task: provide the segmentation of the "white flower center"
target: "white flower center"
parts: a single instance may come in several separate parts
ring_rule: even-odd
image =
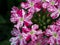
[[[53,1],[52,0],[51,5],[55,5],[55,2]]]
[[[21,18],[20,17],[20,21],[23,21],[25,19]]]
[[[35,34],[35,31],[33,30],[29,32],[31,33],[29,34]]]
[[[33,7],[34,5],[33,1],[32,3],[31,1],[30,6]]]
[[[53,34],[54,39],[55,38],[59,37],[58,36],[58,35],[55,31]]]
[[[59,15],[60,13],[60,8],[58,11]]]
[[[20,39],[22,39],[24,37],[20,35]]]
[[[42,0],[42,2],[46,2],[46,0]]]

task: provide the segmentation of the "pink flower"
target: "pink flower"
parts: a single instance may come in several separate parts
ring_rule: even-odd
[[[51,15],[52,18],[54,19],[58,17],[59,17],[60,13],[60,5],[58,5],[58,7]]]
[[[26,28],[28,27],[24,25],[22,28],[22,32],[27,33],[31,30],[30,28]]]
[[[44,2],[46,3],[43,3],[42,6],[43,8],[47,8],[48,7],[48,3]]]
[[[49,27],[50,29],[55,31],[59,30],[59,26],[55,25],[50,25]]]
[[[50,12],[54,12],[58,9],[54,6],[51,6],[46,9]]]
[[[43,44],[39,44],[41,43],[36,41],[31,41],[31,42],[27,44],[29,45],[41,45]]]
[[[39,38],[35,41],[29,41],[31,42],[27,44],[29,45],[42,45],[41,42],[42,42],[42,38]]]
[[[14,30],[11,32],[13,36],[14,35],[16,37],[13,37],[10,39],[11,45],[26,45],[27,44],[26,40],[26,36],[28,36],[24,33],[20,33],[20,31],[15,29],[16,30]]]
[[[22,2],[21,5],[22,8],[28,9],[28,11],[34,13],[36,10],[37,12],[41,10],[41,3],[40,2],[41,0],[36,1],[38,0],[27,0],[27,2]]]
[[[34,24],[33,26],[32,24],[32,29],[28,28],[25,26],[24,25],[22,32],[23,30],[26,34],[27,31],[28,36],[30,36],[32,41],[33,41],[37,40],[37,36],[35,35],[39,35],[43,33],[42,32],[41,30],[36,30],[38,29],[38,25]],[[28,29],[29,29],[29,30],[28,31]]]
[[[20,34],[20,30],[18,30],[15,28],[13,28],[13,30],[11,32],[12,35],[15,36],[19,36]]]
[[[58,5],[58,1],[56,0],[48,0],[50,1],[47,0],[48,3],[49,1],[49,5],[53,6]]]
[[[51,14],[52,19],[56,19],[59,15],[58,11],[56,11]]]
[[[46,1],[42,3],[42,7],[44,8],[48,8],[46,9],[50,12],[52,12],[51,17],[54,19],[58,17],[59,17],[60,11],[60,3],[56,0],[44,0]]]
[[[48,8],[46,9],[50,12],[54,12],[56,10],[56,6],[58,6],[58,1],[56,0],[42,0],[42,7],[44,8]]]
[[[48,42],[50,45],[56,45],[57,44],[59,45],[60,44],[60,30],[59,30],[59,27],[57,27],[56,25],[55,26],[53,25],[50,26],[50,28],[46,30],[46,34],[49,38]],[[55,27],[56,26],[56,27]],[[58,29],[58,30],[57,30]]]
[[[56,21],[56,25],[60,26],[60,18]]]
[[[18,8],[14,6],[12,9],[11,14],[11,19],[10,17],[11,22],[16,23],[16,22],[18,19],[18,15],[17,14]]]
[[[48,45],[47,40],[48,42],[48,38],[44,38],[43,35],[39,35],[37,40],[36,41],[32,41],[29,43],[27,44],[30,45]]]
[[[11,13],[12,13],[10,21],[11,19],[11,22],[16,23],[17,23],[17,24],[13,26],[18,28],[16,29],[18,29],[23,26],[23,24],[27,26],[32,24],[31,19],[33,16],[31,13],[26,14],[24,10],[22,9],[18,9],[15,7],[13,7]]]

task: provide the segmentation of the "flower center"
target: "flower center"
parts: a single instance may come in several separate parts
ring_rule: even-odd
[[[60,8],[58,11],[60,15]]]
[[[38,45],[40,45],[40,43],[35,44]]]
[[[30,34],[34,34],[34,33],[33,29],[30,33]]]
[[[21,39],[24,37],[20,36],[20,40]]]
[[[33,7],[34,5],[33,1],[32,3],[31,1],[30,6]]]
[[[23,21],[25,19],[21,18],[20,17],[20,21]]]
[[[42,0],[42,2],[46,2],[46,0]]]
[[[53,35],[56,39],[58,37],[57,33],[54,32]]]
[[[51,5],[54,5],[56,3],[53,1],[52,0]]]

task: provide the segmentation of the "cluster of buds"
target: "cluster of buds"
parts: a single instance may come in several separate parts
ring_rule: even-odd
[[[11,45],[60,45],[60,18],[58,19],[53,23],[47,27],[48,28],[43,31],[42,28],[41,30],[38,24],[35,24],[31,21],[34,16],[34,14],[39,12],[43,10],[41,9],[45,9],[44,12],[48,11],[51,18],[54,19],[58,18],[60,14],[60,4],[59,0],[26,0],[26,2],[22,2],[21,4],[21,8],[20,9],[17,7],[13,6],[12,10],[11,11],[11,19],[10,17],[11,22],[15,23],[14,24],[14,27],[12,31],[11,30],[11,34],[14,36],[10,39]],[[38,15],[38,14],[37,13],[37,15]],[[39,14],[39,16],[40,16],[40,15]],[[38,17],[37,16],[37,18],[38,18]]]

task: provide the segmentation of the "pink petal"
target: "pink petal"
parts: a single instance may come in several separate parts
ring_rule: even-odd
[[[25,13],[26,14],[24,9],[22,9],[22,13],[23,19],[25,17]]]
[[[12,11],[19,11],[18,10],[18,8],[14,6],[12,7]],[[10,12],[12,13],[14,12]]]
[[[12,32],[11,30],[11,34],[14,36],[16,36],[20,35],[20,30],[16,30],[14,27]]]
[[[31,37],[32,41],[38,40],[37,39],[37,37],[35,35],[31,35]]]
[[[25,2],[22,2],[21,5],[22,8],[28,9],[29,7],[29,3]]]
[[[18,16],[22,17],[22,9],[21,9],[17,11]]]
[[[16,25],[13,26],[16,27],[18,29],[22,27],[23,26],[23,22],[19,21],[18,22]]]
[[[31,12],[33,15],[35,11],[34,7],[32,7],[28,9],[28,12]]]
[[[57,31],[59,29],[58,26],[54,25],[50,25],[50,29],[53,31]]]
[[[36,30],[36,35],[42,35],[43,34],[42,30],[38,30],[37,32]]]
[[[29,34],[26,39],[26,41],[29,41],[31,37]]]
[[[38,0],[27,0],[30,4],[31,2],[35,4],[36,3],[40,2],[41,0],[36,1]]]
[[[60,26],[60,17],[56,22],[56,24]]]
[[[55,6],[50,6],[46,9],[50,12],[53,12],[57,10]]]
[[[47,8],[48,7],[48,3],[43,3],[42,6],[43,8]]]
[[[26,20],[31,20],[33,16],[32,13],[28,13],[25,19]]]
[[[58,17],[60,15],[56,12],[55,12],[51,14],[51,17],[54,19]]]
[[[47,36],[51,36],[52,35],[52,31],[50,29],[46,29],[45,35],[46,33]]]
[[[34,24],[29,20],[30,21],[24,21],[24,24],[27,26]]]
[[[26,33],[30,31],[30,29],[25,26],[23,28],[22,26],[22,31]]]
[[[36,24],[34,24],[33,26],[32,24],[32,29],[36,30],[37,29],[40,27]]]
[[[38,4],[37,2],[34,6],[36,12],[37,10],[37,12],[41,10],[41,6],[42,8],[40,1]]]

